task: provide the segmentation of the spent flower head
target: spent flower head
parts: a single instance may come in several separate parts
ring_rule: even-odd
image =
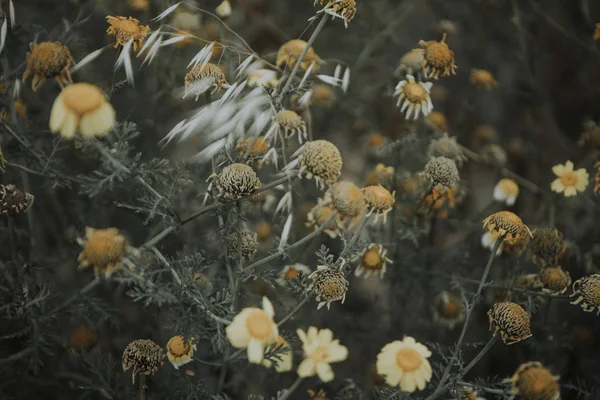
[[[337,147],[329,141],[323,140],[316,140],[305,143],[298,158],[298,162],[300,166],[299,174],[306,173],[306,177],[310,179],[314,177],[318,185],[324,186],[326,184],[331,185],[337,180],[341,173],[342,163],[342,157]]]
[[[219,196],[225,196],[234,199],[238,199],[242,197],[250,195],[262,186],[262,185],[255,171],[249,165],[238,163],[234,163],[224,167],[220,174],[214,174],[209,177],[209,179],[213,179],[219,192]]]
[[[129,368],[133,369],[132,376],[132,380],[135,384],[135,378],[137,374],[147,375],[154,374],[163,364],[165,353],[161,346],[160,346],[153,341],[148,339],[139,339],[129,343],[123,353],[122,360],[122,365],[123,371],[127,371]]]
[[[26,211],[33,205],[34,199],[34,195],[22,191],[12,184],[4,185],[0,185],[0,215],[14,217]]]
[[[298,39],[294,39],[287,42],[281,46],[278,52],[276,60],[276,66],[280,67],[286,64],[289,68],[293,68],[298,61],[300,56],[307,45],[307,42]],[[324,63],[311,46],[309,48],[307,53],[301,62],[300,68],[305,71],[314,63],[312,71],[317,72],[320,66]]]
[[[504,343],[508,345],[522,341],[532,336],[530,328],[530,317],[526,310],[518,304],[511,302],[503,302],[494,304],[493,308],[488,311],[488,315],[490,324],[490,330],[494,330],[494,334],[499,332]]]
[[[591,274],[593,275],[586,276],[574,282],[573,287],[573,293],[571,296],[571,304],[580,304],[581,308],[586,312],[593,312],[595,309],[600,316],[600,274]]]
[[[431,78],[438,79],[440,75],[443,77],[451,74],[455,75],[456,66],[454,63],[454,53],[448,46],[445,41],[447,35],[444,33],[441,41],[419,41],[419,45],[424,48],[424,53],[423,68],[426,78]]]
[[[512,385],[512,395],[518,395],[523,400],[559,400],[560,396],[559,377],[554,375],[539,362],[529,362],[521,364],[514,374],[509,380]]]
[[[364,274],[364,278],[368,278],[373,274],[379,275],[379,278],[382,279],[386,271],[387,264],[393,262],[388,258],[386,257],[387,251],[383,246],[372,242],[362,253],[359,257],[359,263],[355,271],[355,276],[359,277]]]
[[[414,110],[414,119],[418,119],[420,112],[426,117],[433,109],[433,105],[429,94],[432,86],[432,82],[416,82],[414,77],[411,75],[407,75],[405,80],[399,82],[394,91],[394,96],[399,96],[396,105],[401,108],[401,112],[406,111],[406,119],[409,119]]]
[[[440,186],[448,188],[454,188],[460,181],[458,170],[454,161],[446,157],[435,157],[430,159],[424,168],[424,174],[432,187],[438,187]]]
[[[133,52],[137,51],[137,46],[141,47],[150,29],[149,26],[140,25],[138,20],[132,17],[116,16],[105,16],[110,26],[107,30],[107,34],[115,36],[116,41],[114,47],[123,46],[132,39]]]
[[[349,284],[345,277],[343,272],[339,270],[330,268],[324,265],[319,265],[315,271],[311,273],[308,277],[312,281],[308,288],[309,291],[314,290],[316,295],[316,299],[319,303],[316,309],[319,309],[326,304],[329,311],[330,307],[330,303],[340,300],[344,303]]]
[[[32,88],[34,92],[38,90],[43,83],[48,79],[54,78],[62,88],[72,82],[70,72],[70,68],[74,61],[68,48],[57,41],[55,42],[30,43],[30,51],[27,55],[27,67],[22,78],[24,82],[30,75],[33,75]]]
[[[195,345],[190,337],[186,342],[184,337],[180,335],[172,337],[168,342],[166,347],[167,349],[167,355],[168,359],[171,363],[175,369],[179,369],[179,367],[193,361],[192,357],[196,349],[196,345]]]

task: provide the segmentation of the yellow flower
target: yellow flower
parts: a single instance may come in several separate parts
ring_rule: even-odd
[[[70,73],[70,66],[74,61],[67,47],[57,41],[55,42],[30,43],[30,51],[27,55],[27,67],[22,78],[24,82],[29,75],[33,74],[32,89],[35,93],[47,78],[55,78],[58,84],[63,88],[72,81]]]
[[[124,257],[129,253],[137,255],[138,251],[127,244],[127,241],[117,228],[99,229],[94,229],[86,226],[86,239],[78,238],[77,241],[82,246],[82,250],[78,257],[78,261],[80,262],[79,269],[84,269],[92,265],[96,276],[104,275],[108,279],[120,263],[124,261]]]
[[[226,327],[226,334],[228,339],[234,348],[247,348],[248,359],[250,363],[260,364],[263,360],[265,347],[276,342],[279,335],[277,324],[273,321],[274,309],[267,297],[263,297],[262,309],[254,307],[244,308],[240,313],[235,316],[231,324]]]
[[[512,179],[504,178],[499,181],[496,185],[494,189],[493,196],[494,200],[505,203],[507,206],[513,206],[519,193],[519,187],[517,183]]]
[[[142,46],[145,38],[150,30],[149,26],[140,25],[138,20],[132,17],[127,18],[122,16],[107,16],[106,19],[110,26],[107,30],[107,34],[115,36],[116,40],[114,47],[123,46],[131,40],[133,41],[132,45],[134,53],[136,51],[138,46]]]
[[[328,329],[319,330],[315,327],[311,326],[306,333],[300,329],[297,330],[297,334],[302,342],[305,359],[301,363],[298,368],[297,372],[300,377],[308,377],[316,375],[324,382],[328,382],[334,380],[334,374],[330,364],[336,362],[344,361],[348,356],[348,352],[347,348],[339,343],[339,340],[333,340],[333,332]]]
[[[168,341],[167,346],[167,356],[169,360],[176,370],[179,367],[192,361],[192,357],[197,346],[193,343],[192,339],[188,339],[186,343],[183,336],[179,335],[173,337]]]
[[[575,171],[573,170],[574,166],[571,161],[567,161],[564,165],[557,165],[552,168],[553,172],[558,178],[553,181],[551,185],[552,190],[558,193],[564,192],[565,197],[575,196],[578,190],[580,192],[584,192],[588,184],[589,174],[583,167]]]
[[[423,344],[416,342],[414,338],[407,336],[401,341],[395,341],[384,346],[377,357],[377,372],[381,375],[385,375],[386,383],[392,386],[400,385],[402,391],[411,393],[418,389],[423,390],[432,377],[432,371],[431,366],[428,360],[432,353]]]

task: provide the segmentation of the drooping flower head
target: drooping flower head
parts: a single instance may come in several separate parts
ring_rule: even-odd
[[[301,143],[306,139],[307,135],[307,131],[306,122],[296,112],[289,110],[284,110],[276,114],[273,118],[273,122],[277,124],[279,128],[283,130],[286,138],[290,138],[293,134],[297,134],[299,143]]]
[[[34,195],[21,191],[14,184],[9,184],[7,185],[0,185],[0,215],[15,217],[21,213],[26,212],[32,205],[34,201]]]
[[[138,255],[137,250],[129,246],[125,237],[124,237],[117,228],[97,229],[86,227],[85,231],[86,235],[85,239],[80,238],[76,239],[83,248],[78,257],[78,261],[80,262],[79,269],[84,269],[92,266],[97,277],[104,276],[102,277],[109,278],[128,253]]]
[[[516,214],[508,211],[500,211],[489,216],[483,220],[483,227],[488,229],[491,234],[496,238],[500,236],[504,236],[504,240],[503,242],[510,246],[516,246],[523,242],[528,240],[532,235],[529,229]]]
[[[319,309],[326,304],[329,311],[330,307],[330,303],[340,300],[344,303],[349,283],[346,279],[343,272],[339,270],[330,268],[321,264],[315,271],[311,273],[308,277],[312,281],[308,288],[309,291],[314,290],[316,295],[316,299],[319,303],[316,309]]]
[[[149,26],[140,25],[138,20],[132,17],[114,16],[107,16],[106,19],[110,26],[107,30],[107,34],[115,36],[116,40],[114,47],[123,46],[127,44],[130,40],[133,40],[132,46],[134,52],[136,51],[138,46],[142,46],[145,39],[150,29]]]
[[[571,296],[571,304],[580,304],[581,308],[586,312],[593,312],[595,309],[600,316],[600,274],[594,274],[581,278],[573,283],[573,293]]]
[[[473,68],[471,71],[470,80],[473,85],[489,90],[495,88],[499,85],[492,73],[486,70]]]
[[[219,192],[219,196],[225,196],[234,199],[238,199],[251,194],[262,186],[262,185],[255,171],[249,165],[238,163],[234,163],[225,167],[218,175],[214,174],[209,177],[209,179],[213,179]]]
[[[299,364],[297,372],[299,377],[309,377],[317,375],[322,382],[331,382],[334,378],[334,373],[330,365],[332,363],[344,361],[348,356],[348,351],[346,347],[340,344],[338,339],[333,340],[333,332],[328,329],[319,330],[312,325],[306,332],[300,329],[296,330],[301,341],[305,359]]]
[[[334,183],[341,174],[342,162],[342,157],[337,147],[329,141],[323,140],[316,140],[305,143],[298,159],[300,167],[299,173],[301,174],[305,172],[308,179],[314,178],[322,187],[326,184],[330,185]]]
[[[417,390],[423,390],[432,377],[432,371],[430,363],[427,359],[432,355],[428,348],[411,337],[407,336],[403,340],[391,342],[383,347],[377,357],[377,373],[384,376],[387,384],[391,386],[399,385],[402,391],[411,393]]]
[[[207,63],[205,64],[198,64],[186,73],[184,81],[186,94],[190,92],[195,93],[197,97],[212,88],[212,93],[214,93],[221,89],[223,86],[227,84],[223,70],[218,65],[211,63]]]
[[[146,339],[138,339],[140,340],[135,340],[128,344],[122,356],[122,365],[123,371],[127,371],[129,368],[133,369],[132,376],[132,380],[135,384],[135,377],[139,374],[147,375],[154,374],[163,364],[163,360],[165,356],[164,350],[157,344],[154,341]]]
[[[552,190],[558,193],[564,193],[565,197],[575,196],[579,192],[584,192],[589,182],[589,173],[583,168],[574,171],[574,166],[571,161],[567,161],[564,165],[557,165],[552,168],[553,172],[558,178],[553,181],[551,185]]]
[[[456,66],[454,63],[454,53],[445,42],[446,38],[446,34],[444,33],[441,41],[419,41],[419,45],[424,48],[424,53],[423,68],[426,78],[431,78],[438,79],[440,75],[443,77],[451,74],[455,75]]]
[[[518,395],[523,400],[559,400],[560,396],[559,377],[554,375],[539,362],[529,362],[521,364],[514,374],[510,379],[513,394]]]
[[[275,66],[280,67],[285,64],[290,68],[293,68],[298,60],[304,49],[307,45],[307,42],[298,39],[294,39],[287,42],[281,46],[278,52]],[[316,53],[311,46],[301,63],[300,68],[304,71],[308,69],[311,64],[315,64],[312,70],[313,72],[317,72],[321,64],[324,63]]]
[[[532,239],[529,243],[528,249],[531,259],[542,267],[548,265],[556,265],[559,263],[559,259],[563,256],[566,250],[566,243],[564,242],[562,233],[555,228],[537,228],[532,231]]]
[[[355,271],[355,276],[358,277],[364,273],[364,278],[368,278],[372,274],[377,274],[382,279],[386,271],[387,263],[393,263],[390,259],[386,257],[387,251],[382,245],[371,243],[363,252],[360,256],[358,265]]]
[[[488,315],[490,324],[490,330],[494,330],[494,334],[499,332],[504,343],[508,345],[523,341],[532,335],[530,329],[530,317],[526,310],[516,303],[510,302],[503,302],[494,304],[493,308],[488,311]]]
[[[376,214],[375,223],[379,216],[383,216],[383,223],[385,223],[387,214],[392,210],[395,202],[395,192],[391,193],[385,188],[379,185],[375,185],[371,186],[368,186],[361,189],[363,193],[369,212],[372,212]]]
[[[418,119],[420,112],[426,117],[433,109],[433,105],[431,101],[430,92],[432,86],[432,82],[416,82],[412,75],[407,75],[405,80],[399,82],[394,91],[394,96],[398,96],[398,100],[396,104],[399,108],[401,106],[401,112],[406,111],[406,119],[409,119],[414,110],[414,119]]]
[[[331,205],[334,210],[338,212],[341,217],[349,219],[355,218],[363,214],[367,207],[366,200],[362,190],[352,182],[348,181],[339,181],[330,186],[324,198],[324,204]]]
[[[319,229],[336,211],[331,207],[320,202],[311,209],[307,215],[307,219],[306,226],[315,230]],[[332,238],[336,238],[344,229],[342,222],[338,214],[337,214],[331,224],[322,231]]]
[[[346,29],[348,27],[348,23],[355,17],[356,11],[356,4],[355,0],[315,0],[314,4],[316,5],[318,2],[321,6],[325,5],[325,7],[322,11],[330,10],[332,14],[332,20],[337,16],[343,18]]]
[[[74,61],[68,48],[57,41],[55,42],[30,43],[30,51],[27,55],[27,67],[22,78],[24,82],[30,75],[33,75],[32,88],[34,92],[48,79],[55,78],[58,84],[63,88],[72,81],[70,73],[70,68]]]
[[[549,293],[556,294],[560,294],[565,293],[567,289],[571,283],[571,279],[569,273],[565,271],[559,266],[543,267],[539,274],[539,279],[543,287],[542,291]]]
[[[167,349],[167,356],[169,360],[175,369],[179,369],[179,367],[193,361],[192,357],[196,348],[196,346],[190,337],[186,342],[185,337],[178,335],[171,338],[168,342],[166,347]]]

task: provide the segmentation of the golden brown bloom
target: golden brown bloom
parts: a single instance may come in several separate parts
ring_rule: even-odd
[[[316,296],[316,300],[319,301],[318,310],[326,304],[329,311],[331,302],[340,300],[344,303],[346,294],[349,284],[341,270],[333,269],[323,265],[318,266],[316,271],[312,272],[308,277],[312,281],[308,288],[309,291],[314,289]]]
[[[315,0],[314,2],[315,6],[318,2],[321,6],[325,4],[325,10],[330,9],[336,14],[342,17],[344,21],[345,27],[347,28],[349,22],[355,17],[356,11],[356,5],[355,0]],[[333,15],[331,19],[333,19],[337,16]]]
[[[311,274],[312,270],[307,266],[303,264],[297,263],[292,264],[284,266],[284,267],[279,274],[277,281],[281,286],[285,286],[290,280],[299,278],[303,275],[307,276]]]
[[[365,197],[362,191],[353,183],[349,181],[341,181],[335,183],[330,187],[325,196],[324,201],[325,204],[330,205],[344,218],[354,218],[360,216],[366,209],[367,205]]]
[[[424,174],[432,187],[437,187],[454,188],[460,181],[458,170],[454,161],[446,157],[435,157],[430,159],[424,168]]]
[[[115,36],[116,40],[114,47],[123,46],[127,44],[131,40],[133,41],[132,46],[134,53],[137,49],[137,45],[142,46],[145,38],[150,30],[150,26],[139,25],[139,20],[132,17],[127,18],[122,16],[107,16],[106,19],[110,26],[107,30],[107,34]]]
[[[492,235],[496,235],[495,238],[499,236],[504,236],[503,241],[506,245],[512,246],[516,246],[528,240],[532,235],[529,229],[518,216],[511,212],[507,211],[500,211],[489,216],[483,220],[483,227],[488,229]]]
[[[385,224],[387,213],[393,209],[395,201],[395,192],[391,193],[385,188],[382,186],[379,185],[375,186],[368,186],[360,190],[362,190],[369,212],[374,212],[376,215],[375,221],[376,223],[379,216],[383,216],[383,221]]]
[[[144,11],[148,10],[150,3],[149,5],[149,0],[129,0],[128,3],[131,8],[138,11]]]
[[[307,130],[306,123],[296,112],[289,110],[283,110],[273,117],[273,121],[284,131],[286,139],[297,133],[299,142],[302,143],[303,139],[306,139],[307,134]]]
[[[269,145],[268,141],[264,140],[264,136],[259,136],[255,142],[253,137],[247,138],[239,138],[236,144],[236,150],[238,150],[240,156],[244,156],[248,150],[252,144],[251,150],[250,148],[249,156],[251,159],[256,158],[261,158],[267,153]],[[260,160],[258,165],[261,167],[264,161]]]
[[[74,61],[68,48],[57,41],[55,42],[30,43],[30,51],[27,55],[27,67],[22,78],[24,82],[30,75],[33,75],[32,88],[34,92],[48,79],[55,78],[58,84],[63,88],[72,81],[70,70],[71,65]]]
[[[531,336],[530,325],[530,317],[526,310],[516,303],[510,302],[502,302],[494,304],[493,308],[488,311],[488,315],[490,323],[490,330],[494,329],[494,334],[499,332],[504,343],[508,345],[516,343],[526,339]]]
[[[258,243],[257,238],[257,233],[246,230],[242,230],[241,232],[234,232],[229,235],[227,239],[228,247],[228,257],[237,259],[240,250],[242,259],[247,260],[252,259],[257,250]],[[241,248],[238,246],[238,242],[241,238]]]
[[[220,174],[214,174],[209,177],[209,179],[214,179],[217,188],[219,192],[219,196],[225,196],[234,199],[238,199],[251,194],[262,185],[254,170],[248,165],[239,163],[235,163],[225,167]]]
[[[441,186],[439,187],[435,187],[427,194],[422,203],[421,209],[426,211],[429,215],[436,215],[442,219],[446,219],[450,210],[456,208],[456,201],[453,189],[447,188]]]
[[[461,298],[444,291],[437,296],[436,296],[434,304],[434,320],[437,322],[447,326],[451,329],[457,324],[462,322],[464,319],[464,308]]]
[[[564,254],[566,250],[566,243],[564,242],[562,233],[555,228],[537,228],[532,231],[532,239],[529,244],[528,248],[530,257],[533,261],[541,266],[552,265],[558,264],[559,260]]]
[[[196,348],[196,346],[190,337],[186,342],[183,336],[178,335],[173,337],[168,341],[167,346],[167,356],[169,360],[176,370],[179,367],[192,361],[192,357]]]
[[[571,304],[579,304],[584,311],[589,312],[596,310],[598,315],[600,315],[600,274],[594,274],[581,278],[573,283],[573,293],[571,296]]]
[[[154,373],[163,365],[163,361],[165,354],[162,348],[157,344],[151,340],[145,339],[138,339],[140,340],[135,340],[128,344],[123,354],[122,363],[123,371],[133,368],[132,379],[135,384],[135,378],[137,374],[149,375]]]
[[[571,283],[571,279],[569,273],[565,271],[559,266],[553,267],[546,267],[541,270],[539,274],[539,278],[543,286],[543,291],[554,294],[561,294],[565,292]]]
[[[372,274],[378,274],[380,279],[382,279],[386,271],[386,267],[387,263],[392,263],[392,261],[386,257],[387,251],[382,245],[371,243],[363,252],[360,258],[360,262],[355,271],[355,276],[357,277],[361,276],[363,272],[365,273],[364,278],[368,278]]]
[[[27,211],[32,205],[34,201],[34,195],[21,191],[12,184],[0,185],[0,215],[9,216],[13,217]]]
[[[478,87],[485,88],[486,90],[490,90],[497,87],[499,83],[495,79],[491,72],[483,69],[477,69],[473,68],[471,71],[471,75],[470,80],[472,84]]]
[[[285,64],[290,68],[294,67],[307,44],[304,40],[295,39],[287,42],[281,46],[278,52],[275,66],[280,67]],[[317,72],[321,64],[325,64],[316,53],[311,46],[301,63],[300,68],[303,70],[307,70],[310,65],[314,63],[313,72]]]
[[[69,339],[69,350],[72,354],[83,352],[89,350],[96,344],[98,339],[97,335],[95,331],[89,327],[85,326],[80,326],[71,333]]]
[[[224,73],[220,67],[212,63],[206,63],[197,65],[187,72],[184,81],[186,93],[189,91],[196,94],[196,99],[201,94],[213,87],[212,94],[219,90],[225,85],[227,84]]]
[[[60,133],[61,136],[68,139],[72,139],[78,131],[84,138],[101,137],[105,136],[112,128],[115,123],[115,110],[98,87],[87,83],[74,83],[64,88],[55,100],[51,111],[49,123],[50,130],[54,133]]]
[[[78,261],[80,262],[79,269],[84,269],[92,266],[97,277],[102,275],[108,279],[116,268],[123,260],[123,258],[128,252],[136,254],[136,250],[127,245],[127,241],[117,228],[99,229],[94,229],[86,226],[86,239],[77,238],[77,241],[83,248],[78,257]]]
[[[328,220],[335,211],[333,208],[320,202],[311,209],[307,215],[307,221],[305,225],[316,230]],[[332,238],[336,238],[344,229],[344,228],[338,213],[332,222],[323,232]]]
[[[513,386],[512,392],[519,395],[521,400],[560,400],[560,388],[558,383],[559,377],[552,375],[550,371],[542,366],[541,362],[529,362],[521,364],[515,373],[510,379]]]
[[[442,41],[419,41],[419,45],[424,48],[424,53],[423,68],[426,78],[430,78],[439,79],[440,73],[442,77],[452,74],[455,75],[456,66],[454,63],[454,53],[445,42],[446,38],[446,34],[443,34]]]
[[[299,174],[306,172],[306,176],[309,180],[314,177],[318,185],[333,184],[337,179],[341,173],[342,162],[342,158],[340,153],[336,146],[330,142],[325,140],[314,140],[316,141],[306,142],[298,159],[300,167]]]
[[[311,90],[312,92],[310,100],[310,104],[321,107],[328,108],[332,107],[335,103],[336,99],[335,93],[329,85],[321,84],[317,84],[312,86]]]
[[[394,96],[399,96],[396,105],[401,107],[401,112],[406,111],[406,119],[409,119],[413,111],[415,111],[413,119],[417,119],[420,112],[426,117],[433,109],[433,105],[429,94],[432,86],[432,82],[416,82],[412,75],[406,75],[406,80],[400,81],[396,87],[394,92]]]

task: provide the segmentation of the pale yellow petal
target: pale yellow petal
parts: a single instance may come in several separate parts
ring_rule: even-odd
[[[56,133],[59,131],[64,119],[66,115],[67,110],[62,101],[62,97],[59,95],[56,99],[51,110],[49,125],[51,132]]]
[[[416,389],[416,383],[414,378],[414,374],[410,373],[408,374],[404,374],[401,379],[400,385],[402,390],[403,391],[411,393],[415,391]]]
[[[318,342],[323,346],[327,346],[333,339],[333,332],[329,329],[323,329],[319,331],[318,338]]]
[[[565,172],[572,172],[574,167],[574,165],[571,161],[567,161],[565,165]]]
[[[266,296],[264,296],[262,305],[263,309],[269,316],[273,317],[274,315],[274,309],[271,302],[269,300]]]
[[[338,362],[346,360],[348,356],[348,350],[345,346],[339,345],[335,346],[332,346],[328,348],[329,355],[328,360],[330,362]]]
[[[316,372],[314,362],[310,359],[304,359],[300,364],[298,367],[297,373],[299,377],[307,377],[314,376]]]
[[[85,114],[81,119],[81,134],[85,137],[90,138],[99,136],[101,137],[106,135],[112,128],[115,122],[115,112],[111,105],[107,102],[97,110]]]
[[[247,350],[248,360],[251,363],[260,364],[264,357],[264,347],[263,343],[259,340],[251,338],[248,344]]]
[[[575,187],[574,186],[570,186],[565,188],[564,193],[565,197],[571,197],[576,195],[577,193],[577,191]]]
[[[61,136],[65,138],[70,139],[74,137],[77,131],[78,122],[78,117],[72,113],[67,111],[65,115],[64,119],[60,128],[60,132]]]
[[[334,375],[333,371],[331,367],[328,363],[320,363],[316,365],[316,370],[317,374],[322,382],[329,382],[333,380],[334,379]]]
[[[554,174],[560,177],[561,176],[566,172],[565,166],[559,164],[552,167],[552,170]]]
[[[563,192],[565,189],[565,187],[561,181],[560,178],[556,178],[551,184],[551,189],[556,192],[559,193]]]

